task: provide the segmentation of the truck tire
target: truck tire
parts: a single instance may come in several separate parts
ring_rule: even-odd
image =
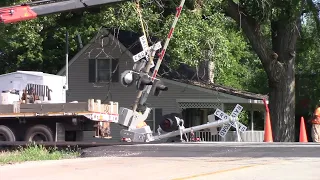
[[[54,141],[52,130],[47,126],[43,125],[36,125],[28,129],[25,135],[25,141]]]
[[[15,136],[13,132],[9,127],[2,125],[0,125],[0,141],[12,141],[10,142],[16,141],[16,140]]]

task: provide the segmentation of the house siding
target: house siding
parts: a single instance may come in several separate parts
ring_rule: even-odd
[[[113,82],[107,85],[97,84],[96,85],[104,87],[95,87],[94,83],[89,83],[88,72],[89,74],[88,59],[110,56],[110,57],[119,59],[119,74],[126,70],[132,69],[133,65],[132,57],[130,55],[120,48],[120,45],[116,43],[109,36],[109,39],[105,39],[104,44],[103,52],[98,40],[95,40],[86,51],[85,53],[81,54],[79,58],[71,64],[69,66],[69,89],[67,93],[67,101],[77,101],[81,102],[90,99],[99,99],[103,102],[112,101],[118,102],[120,107],[130,107],[135,100],[137,93],[135,86],[127,87],[122,86],[120,82]],[[185,87],[170,83],[166,83],[169,89],[167,92],[163,92],[160,96],[156,97],[150,94],[147,103],[150,103],[149,107],[162,109],[162,113],[165,114],[180,111],[175,100],[184,98],[193,99],[206,99],[210,98],[213,99],[218,97],[213,94],[199,91],[194,89],[190,89],[187,84]],[[120,131],[122,127],[116,124],[112,124],[111,126],[113,141],[120,141]],[[86,140],[92,140],[92,138],[85,137]],[[84,134],[90,134],[89,132]]]

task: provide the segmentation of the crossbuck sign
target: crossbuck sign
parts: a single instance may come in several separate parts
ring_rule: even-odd
[[[162,46],[161,47],[161,42],[157,42],[157,43],[150,47],[148,47],[148,45],[147,38],[144,36],[142,36],[138,39],[140,39],[140,42],[143,49],[144,50],[140,52],[133,56],[133,61],[136,62],[143,58],[147,56],[148,53],[152,50],[157,51],[155,50],[159,50]]]
[[[221,137],[225,137],[225,136],[231,127],[232,126],[237,129],[238,128],[240,129],[238,130],[242,132],[246,131],[247,127],[238,121],[237,119],[239,115],[243,109],[244,108],[240,105],[238,103],[232,112],[230,116],[219,109],[216,109],[215,113],[214,111],[214,115],[220,119],[225,120],[230,118],[234,118],[235,121],[231,121],[230,123],[226,124],[225,123],[219,132],[219,134]]]

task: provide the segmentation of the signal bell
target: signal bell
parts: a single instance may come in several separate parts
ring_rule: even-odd
[[[122,85],[126,87],[131,86],[133,84],[134,80],[134,74],[131,72],[133,71],[128,70],[124,71],[121,75],[121,80],[120,80]]]

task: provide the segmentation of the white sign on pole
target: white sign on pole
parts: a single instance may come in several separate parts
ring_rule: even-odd
[[[161,42],[157,42],[157,43],[150,47],[148,50],[153,49],[155,51],[160,49],[161,48],[162,48]]]
[[[225,120],[229,118],[229,115],[228,115],[219,109],[215,109],[217,110],[214,113],[214,115],[223,120]],[[228,124],[224,124],[222,128],[220,129],[219,134],[222,137],[224,137],[231,127],[231,125],[229,122]]]
[[[230,116],[233,118],[237,118],[238,116],[241,112],[243,108],[241,105],[237,104],[235,108],[233,110]],[[235,122],[233,121],[232,120],[231,125],[236,128]]]
[[[133,56],[133,61],[136,62],[145,57],[146,55],[146,51],[142,51],[137,54]]]
[[[225,137],[225,136],[231,127],[231,124],[229,123],[227,124],[225,124],[221,129],[219,132],[219,134],[221,137]]]
[[[229,118],[234,118],[236,119],[243,109],[244,108],[240,105],[238,103],[232,112],[230,116],[219,109],[216,109],[215,113],[214,111],[214,115],[223,120],[225,120]],[[223,126],[219,132],[219,134],[221,137],[225,137],[225,136],[231,127],[232,126],[236,128],[237,128],[237,125],[234,123],[237,122],[239,130],[242,132],[246,131],[247,127],[238,121],[231,121],[230,123],[223,125]]]
[[[140,41],[142,48],[144,51],[147,50],[148,46],[148,42],[146,36],[142,35],[144,36],[142,36],[138,39],[140,39]]]
[[[240,131],[242,132],[246,131],[247,127],[240,122],[238,121],[233,121],[229,124],[235,128],[239,128]],[[243,107],[238,104],[237,104],[233,111],[232,112],[230,116],[233,118],[237,118],[239,114],[240,114],[243,109]],[[237,123],[238,125],[238,127],[236,126],[235,122],[239,122]]]
[[[161,42],[159,42],[150,47],[145,49],[137,54],[133,56],[133,61],[136,62],[145,57],[146,57],[148,52],[153,49],[154,51],[159,50],[162,46],[161,47]]]

